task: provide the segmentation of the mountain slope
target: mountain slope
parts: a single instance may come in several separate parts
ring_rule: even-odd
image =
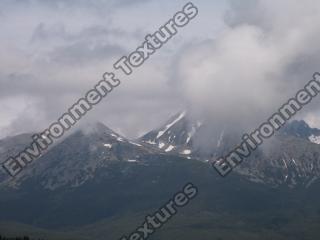
[[[220,129],[212,139],[206,142],[214,147],[210,156],[208,152],[203,154],[198,146],[197,137],[205,133],[208,125],[188,120],[185,114],[179,114],[171,119],[162,127],[145,136],[140,142],[133,142],[121,136],[102,124],[95,124],[82,131],[75,132],[51,148],[48,152],[22,172],[17,178],[2,182],[0,190],[0,232],[8,232],[2,226],[9,229],[12,225],[14,235],[21,235],[23,230],[36,237],[43,237],[44,233],[52,236],[76,238],[80,236],[86,239],[117,239],[131,231],[142,222],[145,215],[152,213],[166,202],[187,182],[191,182],[199,188],[199,195],[187,206],[179,211],[175,218],[151,239],[196,239],[199,235],[203,240],[220,239],[261,239],[262,235],[268,236],[264,239],[303,239],[296,229],[297,223],[304,232],[304,239],[310,240],[317,239],[320,235],[315,229],[319,227],[320,217],[320,208],[318,203],[320,199],[319,162],[319,145],[308,140],[308,135],[301,137],[291,131],[278,135],[257,152],[226,178],[221,178],[204,159],[214,159],[218,152],[226,151],[238,139],[231,134]],[[16,141],[22,144],[30,137],[26,134],[20,140],[20,136],[1,142],[2,154],[8,155]],[[175,147],[170,151],[165,150],[169,148],[159,146],[160,142]],[[40,236],[33,227],[51,229],[51,231],[41,230]],[[187,148],[191,150],[191,154],[181,154],[182,150]],[[25,225],[17,225],[16,222],[31,225],[30,229]]]
[[[163,230],[157,231],[151,239],[196,239],[200,235],[203,240],[220,239],[261,239],[261,233],[269,234],[269,239],[301,239],[301,235],[295,233],[297,223],[300,230],[304,230],[305,240],[313,240],[320,236],[311,226],[319,226],[320,215],[316,215],[319,208],[319,189],[320,185],[317,180],[310,188],[292,189],[286,187],[276,188],[249,181],[236,173],[226,178],[222,178],[213,172],[206,163],[164,155],[147,159],[149,165],[138,165],[127,162],[114,162],[107,168],[97,172],[94,178],[89,180],[84,184],[75,188],[59,188],[49,191],[42,188],[38,181],[24,183],[23,190],[13,190],[1,192],[0,203],[0,221],[16,221],[61,232],[65,231],[74,236],[79,236],[89,239],[119,239],[123,234],[127,234],[140,225],[146,215],[152,213],[172,197],[174,193],[186,183],[191,182],[199,188],[199,194],[188,206],[181,208],[176,216],[164,226]]]
[[[100,168],[107,167],[110,162],[117,161],[125,161],[134,164],[139,164],[140,160],[144,155],[152,153],[156,151],[141,144],[126,139],[100,123],[89,125],[85,131],[77,131],[72,134],[54,146],[45,154],[29,165],[17,176],[13,179],[3,182],[2,186],[18,187],[24,182],[31,178],[37,178],[46,189],[53,189],[64,186],[76,187],[84,183],[89,179],[94,177],[96,171]],[[3,143],[3,155],[9,155],[11,148],[6,148]],[[30,143],[27,141],[22,141],[18,135],[14,140],[21,141],[26,144]],[[20,145],[15,147],[21,150]],[[29,137],[23,136],[24,140]]]
[[[314,181],[320,177],[320,129],[311,128],[303,121],[293,121],[290,123],[286,124],[284,128],[271,139],[264,144],[238,167],[234,170],[252,181],[270,184],[275,186],[285,184],[291,187],[299,185],[303,185],[307,187]],[[174,116],[166,123],[161,127],[148,133],[139,139],[141,141],[156,147],[165,152],[183,155],[207,162],[214,161],[219,157],[224,156],[230,152],[235,146],[241,142],[240,135],[221,128],[213,129],[210,123],[203,121],[195,121],[184,112]]]
[[[165,152],[175,154],[179,154],[183,156],[191,158],[192,157],[201,160],[208,159],[209,156],[214,154],[223,148],[225,144],[224,131],[223,129],[217,129],[216,131],[208,130],[208,123],[205,123],[201,120],[194,120],[185,112],[181,112],[172,117],[161,127],[146,134],[139,139],[142,142],[158,148]]]

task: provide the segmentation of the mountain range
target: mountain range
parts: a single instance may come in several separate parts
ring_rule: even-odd
[[[156,210],[187,182],[193,182],[199,189],[199,195],[192,204],[179,212],[176,218],[150,239],[200,239],[247,239],[317,239],[320,235],[317,229],[320,222],[319,192],[320,162],[320,130],[310,127],[303,121],[294,121],[288,124],[260,149],[242,163],[229,177],[221,178],[210,165],[216,158],[228,152],[241,138],[226,129],[211,130],[209,122],[194,120],[184,111],[171,117],[165,124],[137,139],[129,140],[100,123],[89,124],[85,129],[75,131],[60,141],[13,179],[0,170],[0,233],[7,235],[28,234],[36,238],[55,239],[116,239],[131,231],[142,222],[145,215]],[[8,137],[0,141],[0,157],[4,160],[9,156],[17,153],[30,143],[32,133]],[[303,234],[297,229],[297,225],[303,230]]]

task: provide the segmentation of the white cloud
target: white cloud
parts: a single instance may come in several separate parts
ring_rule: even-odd
[[[312,78],[313,72],[318,71],[317,63],[320,59],[316,56],[320,49],[317,43],[320,36],[320,32],[314,23],[320,20],[319,8],[320,4],[316,1],[301,2],[296,0],[292,1],[253,1],[231,1],[231,8],[227,11],[226,18],[228,25],[215,39],[192,45],[180,55],[177,65],[178,72],[173,75],[176,85],[195,112],[202,114],[216,122],[224,122],[238,128],[252,128],[268,118],[274,112],[290,97]],[[310,106],[304,114],[315,110]]]
[[[136,136],[157,126],[172,114],[181,109],[185,103],[198,111],[207,113],[217,121],[232,120],[230,123],[247,125],[265,117],[310,79],[313,72],[318,70],[319,50],[318,44],[320,35],[316,25],[319,20],[320,4],[316,1],[309,0],[302,2],[297,0],[269,1],[248,0],[242,1],[232,1],[228,10],[226,2],[199,0],[193,2],[199,7],[199,16],[153,56],[131,76],[122,78],[122,85],[95,110],[89,114],[88,119],[96,119],[107,123],[109,127],[118,130],[125,135]],[[39,130],[39,126],[46,126],[59,117],[72,103],[101,78],[102,73],[112,69],[112,65],[121,55],[130,53],[142,42],[146,34],[154,32],[185,4],[185,1],[99,1],[34,1],[2,1],[0,17],[1,24],[0,39],[0,104],[6,106],[1,114],[0,131],[2,135]],[[34,116],[41,116],[36,121],[26,121],[21,117],[29,108]],[[314,103],[304,113],[314,117],[317,109]]]

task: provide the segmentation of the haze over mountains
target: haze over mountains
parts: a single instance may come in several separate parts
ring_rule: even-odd
[[[178,239],[195,239],[196,235],[206,232],[208,240],[213,236],[227,236],[225,231],[210,222],[218,216],[229,224],[234,221],[242,221],[250,226],[244,230],[231,227],[230,236],[236,236],[241,230],[247,239],[259,239],[260,234],[254,234],[256,230],[266,231],[277,239],[282,239],[289,234],[294,240],[294,234],[286,232],[285,228],[298,223],[289,221],[296,208],[301,208],[307,214],[316,214],[318,207],[317,201],[319,194],[314,190],[319,188],[320,164],[320,130],[311,128],[303,121],[293,121],[244,162],[229,177],[221,178],[211,166],[211,162],[232,148],[240,138],[226,129],[221,129],[206,140],[206,145],[201,145],[209,123],[190,120],[186,111],[172,117],[162,126],[148,133],[136,140],[129,140],[100,123],[91,124],[89,129],[76,131],[57,144],[12,180],[5,173],[1,173],[0,196],[0,231],[11,229],[20,233],[21,228],[35,236],[54,236],[62,230],[62,236],[80,236],[86,239],[103,239],[104,234],[108,234],[108,239],[117,239],[122,231],[128,231],[141,220],[143,215],[158,208],[176,191],[187,182],[192,182],[199,187],[200,194],[193,205],[187,207],[177,221],[170,225],[177,233]],[[23,148],[29,143],[31,134],[24,134],[0,140],[0,154],[3,159]],[[258,220],[257,227],[251,226],[252,220],[261,215],[265,216],[265,222]],[[162,232],[157,239],[166,239],[172,236],[170,230]],[[280,225],[275,233],[272,227]],[[307,201],[308,210],[303,209]],[[49,235],[46,229],[52,229]],[[43,228],[35,231],[34,227]],[[21,223],[28,224],[22,228]],[[214,228],[218,235],[212,233]]]
[[[40,176],[44,177],[43,184],[49,189],[67,185],[75,186],[83,184],[87,180],[94,177],[96,171],[100,168],[106,167],[110,162],[123,161],[137,164],[143,162],[145,156],[152,155],[171,155],[184,158],[197,160],[208,164],[227,153],[237,144],[240,138],[237,134],[224,129],[214,132],[210,130],[210,124],[199,120],[195,121],[189,119],[187,112],[182,112],[173,116],[162,126],[150,132],[135,140],[129,140],[110,129],[101,123],[94,123],[87,126],[85,130],[79,130],[73,133],[55,146],[13,180],[7,181],[9,185],[18,185],[30,177]],[[285,126],[275,137],[241,165],[236,171],[252,180],[277,184],[285,183],[291,186],[301,183],[308,184],[320,175],[320,168],[318,159],[320,139],[320,129],[311,128],[303,121],[293,121]],[[0,158],[4,159],[24,148],[30,141],[32,134],[24,134],[0,140]],[[6,178],[2,172],[2,179]]]

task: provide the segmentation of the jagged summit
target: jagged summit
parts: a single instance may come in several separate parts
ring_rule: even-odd
[[[186,112],[182,112],[175,115],[168,120],[163,126],[158,129],[151,131],[145,135],[140,138],[140,141],[154,146],[159,148],[166,152],[175,152],[175,153],[179,152],[182,154],[188,155],[191,154],[192,142],[192,138],[197,129],[201,127],[201,122],[195,123],[190,123],[186,116]]]
[[[307,139],[314,143],[319,144],[320,144],[320,130],[315,128],[311,128],[306,122],[302,120],[298,121],[299,120],[295,120],[289,123],[290,124],[285,125],[282,131],[285,134],[301,138]]]
[[[307,186],[320,176],[320,129],[310,128],[306,122],[302,121],[292,121],[284,126],[268,143],[263,145],[250,157],[243,162],[235,171],[252,181],[267,183],[274,185],[286,184],[290,186],[294,186],[301,184]],[[161,127],[148,133],[141,138],[140,141],[158,148],[165,153],[176,154],[206,162],[213,160],[226,154],[241,142],[241,137],[228,129],[220,128],[212,128],[208,122],[197,120],[192,120],[185,111],[177,114],[172,117]]]
[[[170,153],[183,155],[189,158],[198,158],[199,160],[208,161],[209,157],[216,156],[224,151],[226,145],[230,145],[230,139],[234,138],[234,134],[228,131],[223,127],[213,127],[209,122],[202,119],[195,119],[189,115],[186,111],[184,111],[173,116],[163,125],[159,128],[151,131],[140,138],[140,141],[158,148],[165,152]]]
[[[79,186],[96,176],[97,172],[107,171],[108,166],[114,162],[123,162],[139,164],[146,164],[151,159],[155,159],[160,155],[169,156],[169,155],[184,159],[191,159],[208,162],[224,155],[240,142],[241,138],[224,128],[210,129],[210,123],[191,118],[187,112],[180,112],[172,117],[162,126],[155,130],[151,131],[136,141],[131,141],[99,122],[85,125],[82,129],[75,131],[54,146],[36,161],[31,164],[9,184],[18,186],[30,178],[37,178],[47,189],[53,189],[63,186]],[[289,123],[267,144],[262,145],[254,154],[243,162],[235,171],[252,181],[262,182],[266,184],[270,183],[274,185],[285,184],[292,186],[300,184],[308,185],[320,176],[320,130],[311,128],[303,121],[294,121]],[[0,140],[0,150],[1,158],[5,159],[10,155],[14,155],[23,149],[31,140],[31,134],[26,134]],[[1,183],[8,177],[4,172],[0,176]]]

